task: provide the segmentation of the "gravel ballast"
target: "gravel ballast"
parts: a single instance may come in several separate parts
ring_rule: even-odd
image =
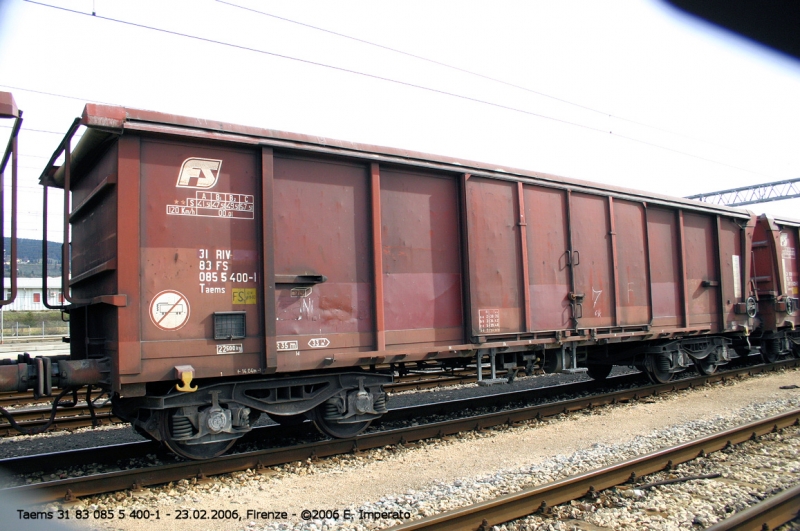
[[[793,370],[714,385],[524,425],[466,433],[443,440],[431,440],[412,447],[396,446],[358,454],[274,467],[261,474],[251,471],[223,476],[204,483],[185,481],[145,490],[139,493],[123,492],[87,498],[69,510],[107,511],[158,510],[161,519],[69,520],[81,529],[156,529],[271,530],[376,529],[477,502],[595,468],[764,417],[800,407],[800,389],[780,389],[800,382],[800,371]],[[794,428],[774,436],[784,450],[766,450],[763,464],[754,458],[735,466],[733,457],[718,453],[669,473],[692,475],[695,470],[722,469],[723,478],[647,489],[641,497],[635,489],[611,489],[594,501],[581,501],[543,517],[532,517],[500,529],[700,529],[752,499],[770,494],[782,485],[780,477],[796,478],[800,472],[799,431]],[[303,510],[338,512],[338,518],[302,520]],[[698,484],[709,485],[707,493],[683,493],[679,489],[698,489]],[[224,519],[196,521],[193,516],[211,518],[213,510]],[[273,514],[248,516],[248,509]],[[745,467],[759,466],[764,478]],[[59,506],[53,503],[46,510],[57,510]],[[741,490],[741,480],[751,484]],[[730,493],[736,488],[746,493]],[[347,510],[351,519],[342,518]]]
[[[121,444],[148,440],[126,424],[118,424],[94,428],[82,428],[71,432],[56,431],[30,436],[21,435],[0,438],[0,459],[44,453],[56,449],[61,451],[106,445]],[[532,377],[519,377],[510,385],[501,385],[485,387],[474,384],[458,385],[420,391],[407,391],[391,394],[389,398],[389,407],[394,408],[406,407],[426,403],[437,403],[452,400],[483,396],[506,392],[527,390],[584,381],[590,379],[584,374],[551,374]],[[626,374],[632,371],[625,367],[615,367],[610,376]],[[256,426],[273,424],[266,415],[262,415]]]

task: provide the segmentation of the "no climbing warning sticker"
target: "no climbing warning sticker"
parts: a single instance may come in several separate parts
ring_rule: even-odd
[[[157,294],[151,301],[149,311],[151,320],[156,327],[163,330],[170,331],[177,330],[184,326],[188,320],[190,312],[190,308],[188,300],[182,293],[172,290],[166,290]]]

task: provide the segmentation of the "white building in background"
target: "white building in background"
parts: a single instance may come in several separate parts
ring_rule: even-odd
[[[17,278],[17,295],[15,300],[10,304],[3,307],[3,311],[32,311],[47,310],[42,301],[42,281],[41,277],[35,278]],[[61,277],[49,277],[47,282],[48,286],[48,293],[47,302],[51,305],[60,305],[64,303],[63,295],[61,293]],[[4,278],[4,298],[8,298],[10,294],[10,278]]]

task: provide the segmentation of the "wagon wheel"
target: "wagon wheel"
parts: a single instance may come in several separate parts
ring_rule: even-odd
[[[236,443],[238,439],[227,440],[207,443],[203,444],[195,444],[191,445],[175,440],[172,435],[174,426],[173,421],[175,410],[162,410],[157,413],[160,432],[164,443],[173,453],[190,460],[203,460],[215,458],[225,453]]]
[[[325,404],[323,403],[307,413],[308,418],[312,420],[318,429],[323,433],[333,438],[348,438],[353,437],[364,431],[370,424],[371,420],[353,423],[335,423],[324,418],[324,410]]]
[[[761,341],[761,354],[762,360],[766,363],[774,363],[778,359],[780,352],[780,339],[765,339]]]
[[[716,372],[717,366],[714,360],[712,354],[703,359],[695,359],[694,362],[696,368],[699,373],[703,375],[710,375]]]
[[[588,376],[595,380],[605,380],[609,375],[614,366],[610,365],[593,365],[587,365],[587,372]]]
[[[674,373],[669,372],[670,366],[670,360],[666,356],[658,354],[648,359],[645,365],[645,371],[653,383],[666,383],[673,379]]]
[[[541,366],[542,371],[546,374],[550,374],[558,372],[561,372],[561,365],[559,356],[556,354],[543,354],[543,360]]]

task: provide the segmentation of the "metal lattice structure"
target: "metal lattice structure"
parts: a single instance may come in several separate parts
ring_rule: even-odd
[[[800,178],[761,184],[690,196],[686,199],[693,199],[712,204],[732,206],[740,206],[758,203],[783,200],[800,197]]]

